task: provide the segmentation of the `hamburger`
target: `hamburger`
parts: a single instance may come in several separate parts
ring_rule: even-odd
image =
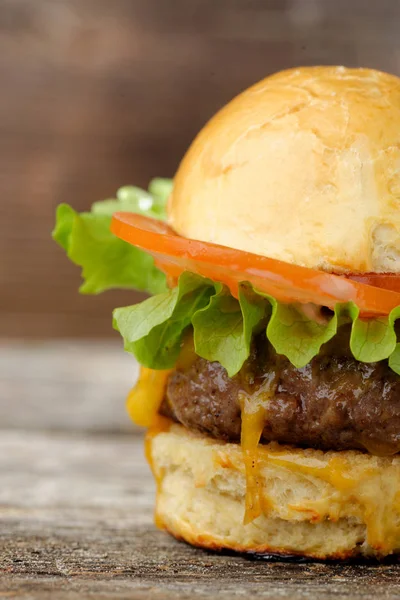
[[[199,547],[265,554],[295,555],[324,559],[343,559],[355,556],[384,556],[400,552],[400,354],[396,324],[400,309],[400,79],[375,70],[338,67],[296,68],[272,75],[240,94],[211,119],[191,145],[172,180],[153,179],[147,191],[130,185],[118,191],[116,199],[95,203],[89,213],[78,214],[66,204],[58,208],[54,237],[83,272],[82,292],[95,293],[114,287],[142,289],[154,294],[142,303],[114,310],[113,325],[122,334],[125,349],[142,365],[140,379],[128,396],[128,411],[135,422],[148,428],[145,451],[157,483],[156,524],[177,538]]]

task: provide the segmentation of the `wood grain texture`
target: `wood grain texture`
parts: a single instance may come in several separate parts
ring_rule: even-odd
[[[145,185],[153,175],[172,176],[193,135],[218,108],[248,85],[274,71],[299,64],[331,64],[364,65],[400,73],[400,47],[398,41],[400,6],[398,0],[370,2],[363,0],[96,0],[4,0],[0,1],[0,331],[3,335],[25,337],[114,335],[110,326],[111,308],[138,300],[134,293],[107,293],[99,297],[78,296],[79,272],[50,240],[56,204],[68,201],[81,211],[94,201],[113,195],[120,185],[133,182]]]
[[[0,340],[0,423],[2,428],[65,430],[92,432],[131,432],[136,429],[128,417],[125,407],[125,398],[138,377],[138,365],[133,356],[124,353],[122,340],[105,342],[84,340],[58,340],[22,342],[17,340],[4,340]]]
[[[246,597],[291,600],[342,600],[376,598],[394,599],[400,597],[400,570],[397,564],[348,564],[294,563],[282,561],[258,561],[238,556],[225,556],[191,548],[156,530],[152,523],[154,485],[143,456],[141,437],[134,436],[91,436],[54,434],[34,432],[0,431],[0,598],[83,600],[91,598],[120,599],[137,599],[242,598]]]

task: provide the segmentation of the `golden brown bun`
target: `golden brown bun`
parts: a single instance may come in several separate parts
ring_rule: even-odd
[[[217,441],[190,433],[181,426],[172,425],[169,429],[148,434],[148,453],[158,485],[156,512],[157,523],[177,537],[194,545],[214,549],[230,549],[241,552],[272,553],[307,556],[317,558],[343,558],[359,555],[376,555],[381,556],[400,551],[400,458],[380,458],[354,451],[330,452],[297,449],[271,444],[260,447],[258,473],[263,499],[268,507],[267,513],[263,514],[247,525],[243,524],[246,487],[244,463],[240,446]]]
[[[288,70],[269,77],[242,93],[215,115],[194,140],[176,174],[173,194],[169,202],[170,223],[178,233],[186,237],[213,242],[301,265],[341,272],[399,272],[400,265],[400,78],[370,69],[347,69],[343,67],[308,67]]]

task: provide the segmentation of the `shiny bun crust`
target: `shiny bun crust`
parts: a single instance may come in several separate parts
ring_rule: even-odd
[[[298,555],[322,559],[377,555],[381,556],[400,551],[400,518],[398,498],[400,494],[400,458],[380,458],[354,451],[336,452],[297,449],[271,444],[262,446],[258,458],[260,467],[258,472],[264,498],[269,508],[267,513],[244,526],[246,482],[244,464],[240,446],[217,441],[190,433],[181,426],[173,425],[167,430],[148,433],[147,450],[158,485],[156,512],[157,523],[178,538],[196,546],[219,550],[224,549],[265,554]]]
[[[185,237],[213,242],[301,265],[337,272],[400,272],[400,78],[370,69],[349,69],[342,67],[308,67],[289,70],[270,76],[242,93],[215,115],[194,140],[176,173],[174,189],[169,205],[169,221],[177,232]]]

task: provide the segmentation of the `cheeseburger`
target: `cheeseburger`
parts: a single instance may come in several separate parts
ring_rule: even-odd
[[[115,199],[94,203],[90,212],[79,214],[66,204],[59,207],[53,237],[82,269],[84,294],[119,287],[145,290],[152,295],[140,304],[114,310],[114,327],[123,335],[125,349],[142,365],[139,381],[128,397],[128,411],[135,422],[148,428],[145,450],[157,484],[156,523],[177,538],[199,547],[259,553],[342,559],[358,555],[383,557],[400,551],[400,347],[395,326],[400,310],[400,78],[374,70],[337,67],[296,68],[270,76],[239,95],[212,118],[195,139],[172,180],[154,179],[146,191],[132,185],[120,189]]]

